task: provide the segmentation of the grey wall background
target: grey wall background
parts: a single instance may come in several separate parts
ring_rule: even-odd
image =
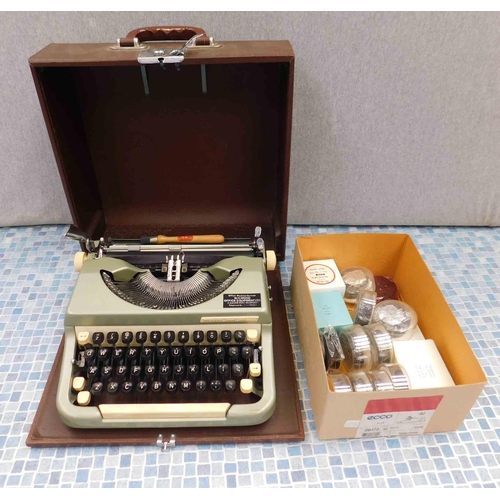
[[[155,12],[61,13],[3,12],[0,21],[0,171],[0,226],[71,222],[70,217],[27,62],[28,57],[50,43],[113,42],[135,28],[151,25],[199,25],[218,40],[290,39],[296,52],[295,99],[289,213],[289,222],[299,224],[500,225],[500,13],[321,13]]]

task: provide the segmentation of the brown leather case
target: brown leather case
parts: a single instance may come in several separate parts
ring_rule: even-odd
[[[222,234],[228,238],[252,236],[255,225],[261,226],[267,249],[274,249],[279,260],[284,259],[286,230],[293,91],[294,53],[288,41],[257,42],[218,42],[210,46],[198,46],[188,49],[185,60],[176,68],[174,64],[146,66],[148,93],[137,57],[142,49],[118,48],[109,44],[51,44],[30,58],[31,69],[65,192],[75,225],[92,237],[139,238],[145,235]],[[62,423],[55,407],[61,349],[58,354],[27,440],[29,446],[67,446],[105,444],[154,444],[159,433],[167,436],[174,432],[177,443],[211,443],[303,440],[304,435],[285,305],[279,270],[267,274],[272,287],[273,335],[277,391],[277,408],[272,418],[260,426],[215,428],[96,430],[70,429]],[[155,41],[166,33],[188,32],[174,27],[153,27]],[[154,42],[154,48],[173,48],[177,45]]]

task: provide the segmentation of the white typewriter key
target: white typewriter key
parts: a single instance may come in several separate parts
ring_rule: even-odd
[[[249,342],[255,343],[258,342],[259,338],[259,334],[258,330],[254,329],[247,329],[246,334],[246,340]]]
[[[240,391],[245,394],[249,394],[252,392],[253,386],[253,381],[250,379],[242,379],[240,382]]]
[[[80,377],[75,377],[73,380],[72,386],[74,390],[78,392],[82,391],[85,387],[85,385],[86,381],[84,377],[78,376]]]
[[[77,398],[77,404],[80,406],[88,406],[91,400],[91,393],[88,391],[82,391],[78,393]]]
[[[78,344],[83,345],[87,344],[92,343],[91,338],[90,332],[84,331],[77,333],[77,340]]]
[[[249,367],[249,371],[251,376],[254,377],[259,377],[261,374],[261,364],[259,363],[251,363]]]

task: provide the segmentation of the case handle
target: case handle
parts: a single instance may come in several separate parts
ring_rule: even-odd
[[[185,26],[155,26],[153,27],[139,28],[129,32],[125,38],[119,38],[118,43],[120,47],[135,47],[134,39],[137,39],[139,43],[150,41],[186,41],[197,35],[202,35],[195,40],[195,45],[210,45],[210,39],[204,30],[201,28]]]

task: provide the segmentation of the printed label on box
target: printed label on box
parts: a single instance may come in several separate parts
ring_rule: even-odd
[[[356,438],[371,438],[397,436],[403,436],[420,435],[424,433],[428,423],[432,417],[443,396],[426,396],[428,397],[402,398],[379,400],[372,400],[368,402],[356,434]]]
[[[323,264],[314,264],[305,268],[306,278],[312,283],[319,285],[324,285],[332,283],[335,279],[336,276],[334,270],[328,266]]]

